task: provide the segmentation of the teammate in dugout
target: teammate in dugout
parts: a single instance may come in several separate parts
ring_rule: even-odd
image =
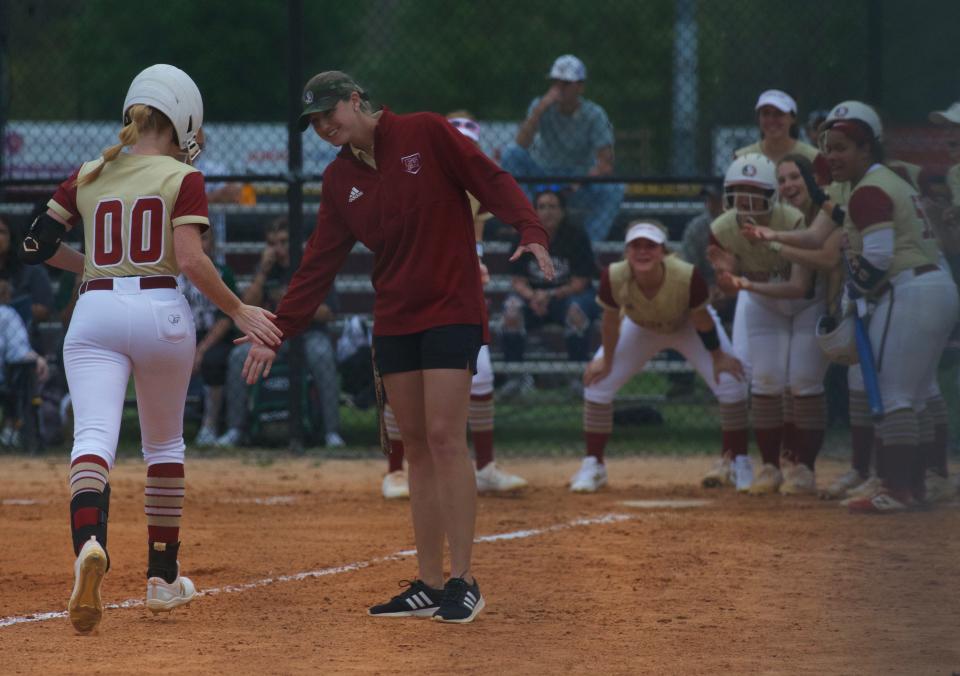
[[[68,605],[69,619],[79,632],[90,632],[102,619],[101,583],[108,568],[107,534],[110,488],[108,477],[114,464],[122,411],[130,374],[134,376],[147,477],[144,496],[148,535],[147,609],[163,613],[190,602],[196,594],[194,584],[180,573],[178,558],[184,485],[183,411],[195,354],[195,329],[190,308],[177,287],[176,276],[180,271],[234,321],[248,339],[261,344],[279,344],[280,334],[267,312],[244,304],[226,287],[209,258],[202,252],[201,233],[209,226],[203,175],[191,166],[202,148],[203,107],[200,92],[187,74],[171,65],[158,64],[144,70],[132,81],[123,105],[120,143],[105,150],[102,157],[84,164],[62,184],[48,204],[48,211],[36,219],[23,243],[21,256],[30,264],[44,262],[83,275],[76,307],[65,339],[64,362],[74,410],[75,427],[70,472],[70,521],[76,561],[74,589]],[[60,242],[65,232],[82,219],[85,224],[85,256]]]
[[[587,454],[570,483],[571,491],[579,493],[594,492],[607,483],[607,471],[602,457],[613,426],[613,400],[617,391],[642,369],[646,362],[662,350],[673,349],[682,354],[707,382],[723,407],[730,406],[745,407],[746,391],[741,363],[731,355],[732,347],[715,313],[707,303],[709,292],[705,281],[695,268],[667,251],[665,228],[655,221],[645,220],[631,223],[625,238],[624,260],[612,264],[602,271],[598,300],[602,307],[602,345],[584,373],[584,431]],[[740,427],[731,428],[723,417],[723,452],[745,451],[747,439],[745,416]]]
[[[799,140],[800,130],[797,120],[798,107],[796,101],[784,91],[772,89],[761,93],[755,106],[755,111],[761,140],[738,149],[734,153],[734,159],[750,154],[763,154],[775,164],[788,154],[799,154],[807,158],[814,166],[818,183],[825,184],[830,182],[829,168],[825,160],[816,147]]]
[[[476,505],[476,481],[465,438],[471,380],[480,346],[488,341],[487,319],[467,191],[507,224],[513,224],[524,236],[513,258],[528,252],[535,256],[547,276],[553,276],[545,232],[516,182],[441,116],[430,113],[397,115],[385,108],[374,112],[364,90],[349,76],[336,70],[314,76],[304,88],[301,129],[311,126],[323,140],[342,149],[324,173],[324,190],[315,230],[277,312],[278,324],[286,337],[302,331],[357,240],[374,252],[373,284],[375,291],[373,342],[376,363],[404,441],[409,468],[410,498],[420,575],[404,592],[368,610],[372,616],[429,616],[444,622],[471,622],[485,605],[471,567]],[[253,346],[243,369],[250,383],[269,370],[276,353],[271,347]],[[451,577],[443,583],[444,539],[450,546]]]
[[[493,431],[494,427],[494,378],[488,345],[482,345],[478,354],[475,373],[471,381],[468,417],[475,458],[477,489],[480,493],[501,493],[517,491],[527,486],[527,480],[503,470],[494,459]],[[392,408],[388,402],[383,410],[390,447],[388,458],[388,471],[382,480],[381,491],[385,499],[409,499],[409,482],[403,467],[405,453],[403,440]],[[482,243],[484,223],[493,216],[480,205],[474,196],[468,193],[473,221],[477,252],[480,262],[478,271],[485,286],[489,281],[489,272],[482,261],[483,247]],[[480,125],[471,113],[465,111],[448,112],[447,118],[458,131],[479,147]]]
[[[926,498],[930,472],[945,485],[946,455],[935,434],[946,422],[946,411],[936,385],[936,366],[950,330],[956,321],[960,303],[954,283],[943,267],[934,234],[926,220],[916,189],[893,170],[883,165],[882,126],[874,109],[859,101],[844,101],[832,109],[821,134],[821,143],[835,180],[849,183],[851,191],[846,211],[825,199],[823,208],[832,218],[817,218],[812,227],[801,233],[774,233],[764,228],[751,228],[747,234],[752,239],[809,248],[819,247],[836,227],[842,227],[848,245],[844,254],[849,276],[845,291],[845,312],[854,312],[858,298],[875,307],[869,317],[868,331],[877,366],[884,417],[875,427],[877,438],[877,463],[883,479],[875,491],[847,504],[853,512],[886,513],[905,511]],[[863,390],[862,382],[855,382],[856,369],[850,369],[851,402],[855,386]]]
[[[779,492],[784,481],[780,462],[783,438],[783,399],[787,388],[792,393],[794,422],[798,428],[811,431],[796,439],[794,451],[803,458],[811,458],[818,447],[816,430],[823,428],[823,378],[827,363],[815,343],[815,324],[822,311],[822,297],[795,301],[771,298],[750,290],[740,290],[737,296],[733,341],[736,354],[747,366],[750,379],[754,434],[762,457],[762,466],[747,490],[754,496]],[[785,281],[791,277],[790,263],[767,247],[755,245],[744,238],[743,227],[752,223],[765,225],[778,232],[805,228],[804,215],[794,207],[775,201],[777,183],[774,163],[760,154],[746,154],[734,161],[727,170],[724,185],[727,209],[711,226],[711,241],[708,254],[718,273],[718,280],[729,280],[729,275],[740,276],[755,284]],[[785,485],[786,492],[805,492],[810,478],[802,470]],[[726,289],[735,293],[736,287]]]

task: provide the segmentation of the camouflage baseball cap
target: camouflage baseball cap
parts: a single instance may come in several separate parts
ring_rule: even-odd
[[[309,118],[312,113],[326,111],[332,109],[338,101],[348,98],[352,92],[356,91],[365,99],[366,95],[362,88],[348,74],[338,71],[326,71],[316,75],[309,80],[303,90],[302,101],[303,108],[299,121],[301,132],[310,125]]]

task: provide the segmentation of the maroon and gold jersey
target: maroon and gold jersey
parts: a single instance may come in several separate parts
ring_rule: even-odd
[[[740,274],[754,281],[786,280],[790,273],[790,263],[764,243],[753,243],[743,237],[735,209],[730,209],[719,216],[711,225],[710,242],[735,255],[738,261]],[[793,206],[782,203],[775,203],[768,225],[771,229],[782,231],[802,229],[805,225],[805,215]]]
[[[202,172],[169,156],[122,154],[105,165],[97,180],[78,187],[75,180],[94,169],[102,160],[88,162],[63,183],[48,203],[48,207],[72,224],[83,221],[86,257],[83,278],[165,275],[178,275],[179,271],[174,252],[173,229],[185,223],[209,227],[208,208]]]
[[[938,263],[940,255],[935,233],[926,218],[919,195],[915,189],[888,167],[876,165],[857,184],[850,196],[844,227],[852,253],[863,253],[863,234],[892,227],[894,231],[894,251],[892,263],[884,279],[894,276],[902,271],[919,266]]]
[[[636,324],[657,333],[674,333],[686,324],[691,312],[704,307],[707,303],[709,292],[706,282],[694,266],[672,255],[664,259],[664,276],[662,284],[654,297],[648,298],[636,282],[628,262],[624,260],[612,264],[602,271],[597,301],[604,309],[620,311],[621,315],[628,317]]]

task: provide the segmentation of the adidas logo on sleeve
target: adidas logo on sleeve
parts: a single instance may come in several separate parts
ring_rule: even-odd
[[[352,187],[348,199],[348,203],[351,203],[362,196],[364,193],[356,187]]]

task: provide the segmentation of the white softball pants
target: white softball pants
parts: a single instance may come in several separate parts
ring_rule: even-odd
[[[163,463],[182,463],[184,458],[183,417],[186,395],[195,353],[196,335],[192,313],[183,295],[176,289],[140,290],[138,277],[116,278],[113,290],[90,290],[79,297],[65,340],[64,351],[65,369],[74,411],[74,441],[71,459],[87,454],[101,456],[113,467],[127,386],[131,373],[134,377],[142,442],[142,453],[148,465]]]
[[[720,375],[719,384],[714,379],[712,356],[704,347],[691,321],[676,332],[666,334],[660,333],[641,327],[625,316],[621,321],[619,338],[615,349],[612,370],[605,378],[585,388],[584,399],[597,404],[611,404],[617,391],[642,369],[653,356],[666,349],[673,349],[680,353],[703,378],[721,403],[733,403],[742,401],[747,397],[746,385],[725,372]],[[734,354],[732,346],[714,310],[708,307],[720,340],[721,349],[729,354]],[[603,355],[602,346],[596,353],[597,358]]]
[[[912,270],[904,271],[892,280],[894,292],[884,294],[874,311],[868,327],[868,333],[878,367],[878,382],[885,413],[907,408],[922,411],[927,400],[939,394],[936,374],[940,357],[960,310],[957,289],[950,275],[942,269],[915,277]],[[849,368],[848,382],[851,389],[863,392],[864,387],[859,365]],[[883,336],[886,327],[885,343]]]
[[[477,359],[477,372],[472,378],[470,395],[474,396],[484,396],[490,394],[494,391],[494,378],[489,349],[488,345],[482,345],[479,351]]]
[[[812,396],[824,393],[823,382],[829,363],[816,341],[816,325],[819,318],[826,310],[825,301],[785,301],[767,298],[748,292],[740,292],[737,307],[740,322],[735,321],[735,332],[745,334],[744,339],[737,341],[741,351],[745,347],[749,355],[751,391],[756,395],[773,396],[782,394],[787,390],[795,396]]]

